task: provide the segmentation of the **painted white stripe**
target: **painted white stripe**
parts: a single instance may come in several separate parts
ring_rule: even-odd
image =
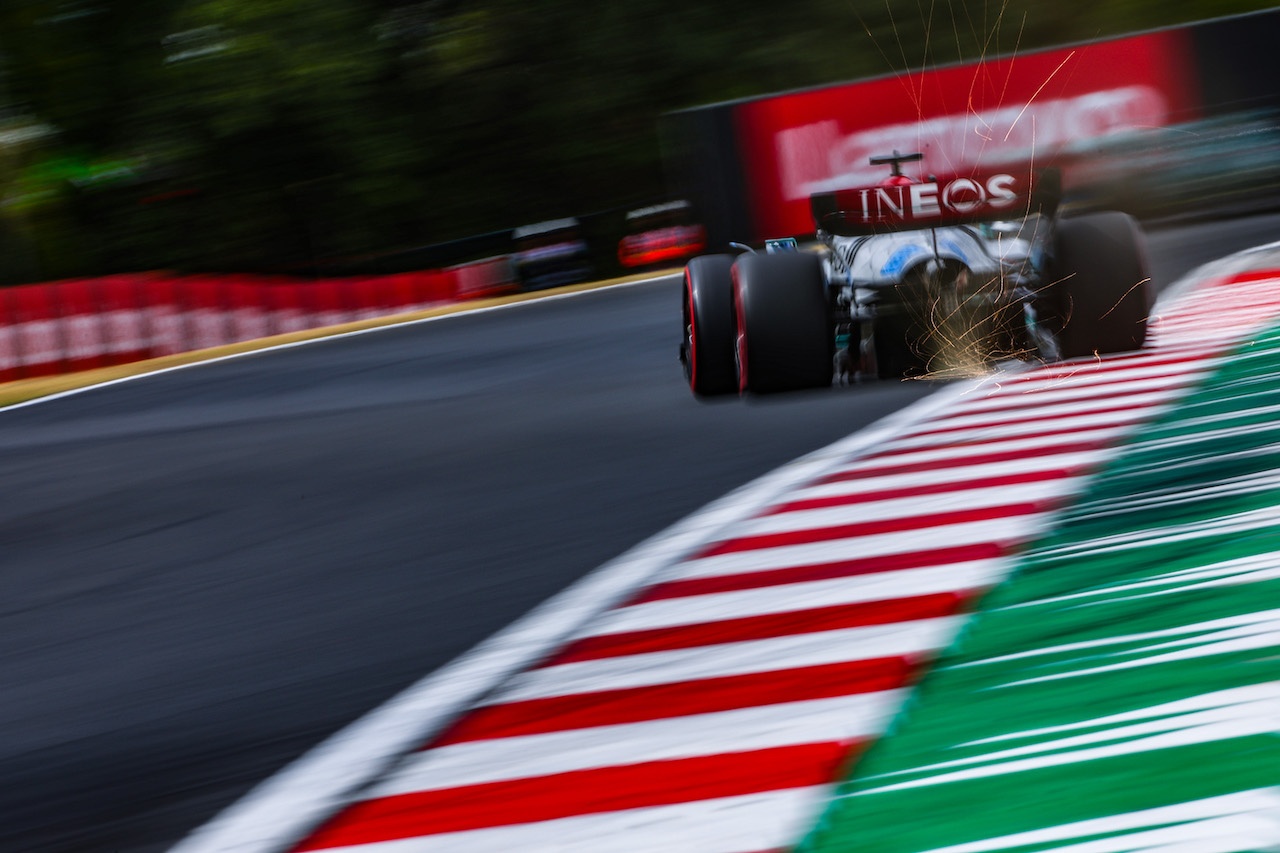
[[[942,432],[908,435],[890,442],[885,448],[895,450],[910,447],[931,447],[969,441],[988,441],[1001,438],[1009,438],[1044,432],[1051,430],[1068,433],[1074,430],[1106,426],[1130,425],[1150,417],[1151,409],[1131,409],[1071,417],[1063,416],[1050,423],[1036,420],[1012,419],[1007,423],[996,425],[985,425]]]
[[[364,800],[499,781],[538,777],[593,768],[624,766],[644,762],[715,755],[803,744],[866,739],[882,733],[906,696],[907,690],[891,690],[625,724],[453,744],[414,754],[395,774],[371,790]]]
[[[1227,299],[1209,300],[1214,303],[1212,307],[1189,305],[1160,317],[1160,321],[1156,325],[1159,341],[1164,343],[1171,330],[1194,328],[1208,331],[1215,330],[1221,335],[1238,329],[1247,330],[1266,322],[1280,307],[1275,295],[1275,280],[1265,280],[1260,282],[1237,284],[1225,289],[1227,292],[1219,295]]]
[[[785,848],[795,843],[816,815],[828,790],[822,786],[766,792],[752,795],[696,801],[667,806],[579,816],[532,823],[426,836],[379,843],[333,848],[332,853],[486,853],[541,850],[568,853],[732,853]]]
[[[1077,362],[1073,364],[1050,365],[1010,375],[980,392],[980,396],[989,400],[1002,400],[1009,397],[1009,405],[1015,405],[1029,394],[1074,392],[1102,384],[1113,392],[1129,392],[1136,388],[1156,389],[1152,382],[1181,375],[1181,371],[1203,369],[1203,363],[1214,358],[1211,352],[1183,352],[1173,355],[1164,351],[1154,351],[1149,359],[1136,359],[1109,365],[1094,361]]]
[[[1186,343],[1200,341],[1229,342],[1247,334],[1262,324],[1259,320],[1259,316],[1270,316],[1277,306],[1271,303],[1259,306],[1259,313],[1255,314],[1245,311],[1225,311],[1220,315],[1205,315],[1185,316],[1163,323],[1159,330],[1159,341]]]
[[[958,616],[883,625],[869,626],[768,639],[569,663],[523,672],[489,702],[495,704],[722,677],[811,666],[931,652],[948,642],[962,621]]]
[[[760,516],[734,527],[734,538],[790,531],[813,530],[847,524],[911,518],[961,509],[975,509],[1063,498],[1081,489],[1086,481],[1084,477],[1063,477],[1055,479],[1022,484],[992,487],[960,488],[944,493],[856,503]]]
[[[1035,414],[1044,407],[1074,404],[1076,409],[1108,406],[1117,402],[1122,404],[1130,395],[1165,392],[1175,397],[1181,390],[1209,373],[1210,360],[1197,360],[1193,362],[1164,366],[1165,372],[1142,379],[1112,381],[1107,375],[1075,376],[1070,381],[1049,377],[1033,388],[1007,382],[994,383],[982,390],[982,394],[954,410],[961,416],[981,415],[1015,418],[1024,413]],[[949,419],[941,419],[938,424],[945,426]]]
[[[1261,324],[1227,323],[1219,326],[1207,319],[1203,324],[1190,325],[1186,327],[1167,330],[1164,334],[1164,339],[1175,341],[1195,341],[1220,344],[1227,349],[1235,348],[1248,339],[1255,326]]]
[[[1227,341],[1247,335],[1267,322],[1266,318],[1274,314],[1277,306],[1273,301],[1258,305],[1258,313],[1239,310],[1225,310],[1221,316],[1202,314],[1181,316],[1166,323],[1160,330],[1160,341],[1186,343],[1197,341],[1223,340]],[[1228,298],[1248,298],[1241,294],[1231,294]]]
[[[1014,417],[1023,412],[1037,413],[1041,407],[1091,402],[1098,393],[1095,385],[1076,385],[1064,388],[1043,388],[1031,393],[1001,385],[991,385],[974,394],[989,392],[984,396],[976,396],[954,408],[965,416],[982,414]],[[1132,381],[1108,389],[1108,393],[1119,391],[1148,391],[1152,389],[1164,389],[1175,395],[1191,381],[1207,374],[1202,363],[1186,365],[1187,373]],[[1125,400],[1125,396],[1115,396],[1099,401],[1099,404]],[[950,423],[950,417],[934,422],[939,425]]]
[[[921,426],[920,431],[945,430],[989,425],[994,426],[1023,422],[1029,419],[1041,420],[1043,428],[1055,425],[1059,416],[1072,416],[1083,407],[1077,399],[1069,402],[1049,401],[1042,405],[1022,406],[1007,412],[980,412],[939,419]],[[1113,396],[1098,401],[1092,405],[1098,408],[1131,407],[1148,409],[1168,402],[1177,393],[1168,387],[1169,383],[1163,380],[1153,384],[1153,389]],[[1007,396],[1000,399],[1011,399]]]
[[[1238,346],[1250,337],[1251,333],[1264,324],[1243,322],[1225,322],[1220,326],[1211,319],[1206,319],[1203,324],[1189,324],[1185,327],[1173,328],[1165,332],[1162,340],[1214,342],[1230,349]]]
[[[1121,361],[1091,360],[1053,365],[1008,378],[1000,383],[1001,390],[1010,393],[1028,393],[1032,391],[1049,390],[1091,385],[1101,382],[1116,383],[1160,377],[1181,377],[1187,369],[1195,369],[1196,361],[1181,361],[1167,363],[1168,354],[1159,350],[1150,350],[1150,358],[1139,358]]]
[[[1129,432],[1128,426],[1094,428],[1070,433],[1032,438],[1005,438],[977,444],[946,446],[923,450],[911,450],[884,456],[874,456],[841,469],[837,473],[859,471],[874,472],[880,469],[927,462],[962,461],[972,456],[1019,451],[1034,453],[1086,441],[1113,441]]]
[[[825,498],[830,498],[929,485],[942,485],[1016,474],[1027,474],[1064,469],[1074,469],[1098,463],[1101,455],[1098,451],[1077,451],[1004,461],[953,467],[941,467],[935,470],[922,471],[836,481],[798,489],[786,495],[786,503]]]
[[[1224,292],[1217,295],[1231,298],[1226,302],[1210,300],[1212,306],[1188,304],[1179,311],[1169,313],[1160,317],[1159,327],[1197,322],[1208,322],[1220,316],[1236,322],[1250,325],[1257,324],[1268,310],[1276,310],[1280,305],[1276,298],[1274,280],[1263,280],[1258,282],[1238,283],[1222,288]]]
[[[989,559],[826,580],[653,601],[614,609],[593,622],[585,637],[716,622],[731,619],[874,601],[890,601],[901,598],[949,592],[962,592],[986,588],[1004,576],[1013,563],[1007,559]]]
[[[934,527],[927,529],[855,537],[734,552],[685,561],[677,565],[663,580],[685,579],[754,572],[875,557],[947,547],[1026,540],[1039,535],[1045,529],[1050,513],[1034,513],[1018,516]]]
[[[1071,399],[1084,400],[1090,399],[1099,385],[1105,387],[1107,393],[1130,393],[1137,390],[1157,390],[1170,382],[1179,382],[1190,372],[1203,372],[1209,360],[1190,355],[1189,360],[1166,364],[1145,365],[1141,376],[1131,377],[1116,376],[1109,372],[1077,370],[1062,374],[1050,374],[1039,370],[1023,374],[1014,374],[990,385],[974,395],[970,404],[961,406],[958,411],[966,413],[986,410],[995,411],[1029,405],[1042,405],[1066,401]],[[1129,371],[1136,371],[1138,367],[1130,367]]]

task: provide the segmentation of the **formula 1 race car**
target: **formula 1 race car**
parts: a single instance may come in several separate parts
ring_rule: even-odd
[[[816,194],[809,199],[818,245],[805,251],[794,238],[767,241],[762,252],[734,243],[743,253],[707,255],[691,259],[684,272],[682,360],[690,387],[698,396],[774,392],[823,387],[870,378],[970,376],[1008,358],[1047,361],[1132,350],[1142,347],[1153,296],[1147,269],[1143,235],[1132,217],[1118,211],[1059,218],[1060,180],[1056,170],[915,180],[903,174],[902,164],[921,160],[923,155],[895,153],[870,162],[891,167],[892,174],[878,186]]]

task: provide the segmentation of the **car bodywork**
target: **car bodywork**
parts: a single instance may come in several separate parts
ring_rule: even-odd
[[[618,243],[618,263],[624,269],[637,270],[684,262],[706,248],[706,231],[702,225],[692,220],[692,204],[686,200],[681,199],[628,211],[625,218],[627,234]]]
[[[922,156],[895,154],[871,161],[892,166],[892,174],[880,185],[818,194],[811,198],[815,240],[804,248],[795,241],[768,241],[762,251],[739,245],[744,254],[691,261],[685,276],[685,334],[680,354],[693,390],[700,395],[816,387],[871,378],[970,376],[1005,358],[1053,360],[1092,353],[1122,351],[1142,346],[1151,298],[1141,234],[1130,217],[1112,212],[1063,221],[1057,217],[1061,183],[1055,170],[909,179],[900,168]],[[701,383],[694,380],[699,357],[704,368]]]
[[[537,290],[578,283],[589,279],[593,271],[588,247],[581,235],[581,224],[574,217],[522,226],[513,230],[512,235],[515,250],[510,257],[517,278],[523,290]]]

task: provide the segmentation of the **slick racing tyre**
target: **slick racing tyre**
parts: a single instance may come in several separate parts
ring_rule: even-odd
[[[1056,232],[1053,261],[1049,269],[1048,310],[1056,319],[1059,330],[1058,345],[1063,358],[1122,352],[1141,348],[1145,338],[1148,318],[1153,301],[1153,292],[1147,267],[1143,235],[1133,218],[1122,212],[1102,212],[1059,221]]]
[[[734,352],[736,331],[732,297],[731,269],[735,256],[724,254],[695,257],[685,268],[683,296],[684,337],[681,347],[681,355],[686,377],[694,393],[700,396],[715,396],[735,393],[738,389]]]
[[[737,333],[736,348],[739,390],[743,392],[768,393],[830,386],[833,378],[834,328],[820,259],[814,255],[802,253],[748,254],[739,257],[733,268],[734,300]]]

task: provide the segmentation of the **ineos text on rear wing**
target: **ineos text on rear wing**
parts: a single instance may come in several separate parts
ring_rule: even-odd
[[[1058,169],[1048,168],[1035,172],[1015,172],[953,177],[945,179],[932,178],[926,182],[882,185],[815,194],[809,199],[816,229],[840,236],[861,236],[890,231],[912,230],[988,221],[1019,219],[1034,213],[1050,215],[1056,210],[1062,192]]]

